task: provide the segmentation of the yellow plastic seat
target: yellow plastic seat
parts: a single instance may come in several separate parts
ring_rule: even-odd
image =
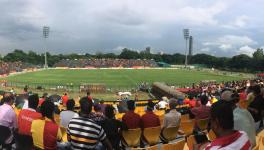
[[[197,126],[198,126],[200,130],[205,131],[203,130],[207,130],[208,125],[209,121],[209,118],[205,118],[207,119],[202,119],[196,120]]]
[[[189,119],[190,121],[189,114],[184,114],[186,115],[181,115],[181,121],[189,121]]]
[[[140,141],[141,133],[142,133],[140,128],[136,129],[131,129],[122,131],[122,136],[124,141],[128,147],[137,147],[139,145]]]
[[[216,136],[214,132],[212,131],[214,130],[210,130],[207,135],[210,141],[212,141],[216,139]]]
[[[161,127],[159,126],[157,127],[145,128],[143,132],[143,135],[145,140],[150,146],[155,145],[159,143],[159,138],[161,130]]]
[[[67,142],[68,141],[67,138],[67,129],[61,126],[60,128],[62,135],[62,140],[63,142]]]
[[[189,148],[189,150],[192,150],[194,146],[195,143],[196,145],[196,141],[194,135],[189,135],[191,136],[187,137],[187,144]]]
[[[183,150],[185,145],[185,140],[184,139],[179,141],[178,141],[174,143],[171,143],[162,145],[161,150]]]
[[[133,148],[130,150],[158,150],[158,146],[157,145],[153,145],[155,146],[152,146],[144,148]]]
[[[185,136],[187,136],[193,133],[194,121],[192,120],[188,120],[190,121],[181,121],[180,125],[180,129],[184,132]]]
[[[166,139],[168,142],[171,141],[175,140],[177,136],[179,127],[171,127],[167,128],[164,128],[162,131],[162,137]]]

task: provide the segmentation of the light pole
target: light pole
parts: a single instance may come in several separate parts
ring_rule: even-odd
[[[186,40],[186,44],[185,57],[185,68],[187,68],[188,62],[187,58],[188,60],[187,56],[188,46],[189,32],[189,29],[183,29],[184,39]]]
[[[46,41],[49,35],[50,27],[46,26],[44,26],[43,29],[43,36],[44,40],[45,44],[44,42],[45,46],[45,63],[44,68],[48,68],[47,55],[47,42]]]

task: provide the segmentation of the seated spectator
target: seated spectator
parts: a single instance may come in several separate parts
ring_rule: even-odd
[[[191,113],[195,116],[195,120],[204,119],[209,118],[210,112],[210,107],[206,106],[206,105],[208,102],[208,97],[206,95],[202,95],[200,98],[201,104],[199,107],[195,107],[191,109]]]
[[[105,107],[108,105],[104,104],[104,100],[101,100],[99,105],[102,113],[106,112],[105,111]]]
[[[73,118],[70,122],[68,126],[67,135],[68,133],[68,140],[71,144],[71,149],[103,149],[101,148],[103,147],[99,148],[98,145],[101,142],[108,150],[112,150],[112,147],[109,141],[106,136],[105,132],[101,126],[97,124],[92,120],[88,118],[92,110],[92,102],[88,100],[87,96],[80,99],[80,106],[81,110],[80,111],[79,117]]]
[[[176,110],[177,102],[177,100],[175,99],[170,99],[169,104],[170,109],[169,113],[165,114],[164,116],[163,125],[162,129],[166,128],[175,127],[179,127],[180,125],[181,118],[181,114]],[[168,140],[164,138],[162,134],[161,133],[161,138],[162,142],[166,143],[167,141]]]
[[[159,117],[155,114],[153,112],[155,104],[154,103],[150,101],[151,102],[148,102],[147,106],[147,110],[145,114],[141,117],[141,125],[142,129],[151,127],[155,127],[160,126],[160,122]]]
[[[165,102],[162,98],[162,100],[160,100],[156,106],[158,110],[166,110],[166,108],[168,104],[169,103]]]
[[[39,99],[39,103],[38,106],[41,106],[42,104],[46,99],[48,95],[48,93],[44,93],[42,97]]]
[[[91,112],[88,117],[90,119],[94,121],[99,124],[101,124],[101,122],[105,120],[105,116],[101,110],[101,108],[99,104],[95,104],[94,107],[94,111],[96,112]]]
[[[135,102],[133,100],[129,100],[128,102],[127,100],[127,105],[129,112],[128,110],[122,118],[122,120],[126,125],[129,129],[133,129],[140,128],[140,116],[134,112],[135,108]]]
[[[68,93],[63,93],[65,94],[61,97],[63,106],[66,106],[67,102],[69,99],[68,95],[66,94]]]
[[[0,137],[5,139],[1,139],[5,141],[6,147],[7,149],[11,149],[11,144],[13,143],[14,137],[14,133],[17,128],[17,121],[16,114],[12,107],[14,101],[14,97],[10,93],[6,93],[3,98],[2,101],[3,101],[3,105],[0,106],[0,131],[1,135],[0,136],[5,136],[1,134],[4,133],[8,132],[10,134],[6,134],[6,137]]]
[[[61,112],[60,114],[61,126],[65,127],[66,128],[67,128],[70,121],[73,117],[77,117],[78,115],[75,111],[74,113],[75,101],[73,99],[69,99],[71,100],[68,100],[66,104],[67,110]]]
[[[249,104],[248,109],[251,114],[253,116],[255,123],[255,127],[257,131],[260,127],[260,124],[262,120],[263,117],[262,116],[264,109],[264,100],[262,95],[261,94],[261,90],[259,85],[257,85],[253,87],[254,98],[252,102]]]
[[[55,123],[53,115],[54,115],[54,105],[51,101],[47,100],[42,103],[40,110],[43,118],[42,119],[34,120],[32,123],[31,130],[34,146],[41,149],[50,150],[56,150],[57,148],[57,141],[61,141],[62,139],[62,134],[59,126]]]
[[[176,127],[180,125],[181,115],[176,109],[177,105],[177,100],[175,99],[170,99],[169,104],[170,109],[168,113],[164,115],[163,126],[163,128]]]
[[[42,115],[40,113],[36,112],[36,108],[37,108],[39,102],[39,98],[37,94],[35,94],[28,97],[28,106],[29,108],[21,110],[18,116],[18,134],[19,132],[17,143],[17,147],[19,147],[21,149],[31,149],[33,144],[31,133],[31,125],[33,120],[41,119],[42,117]]]
[[[192,108],[196,107],[197,100],[192,96],[190,96],[189,99],[190,99],[189,104],[190,108]]]
[[[107,137],[112,145],[113,149],[118,150],[121,148],[119,146],[121,138],[119,130],[127,129],[126,125],[122,122],[118,120],[114,119],[115,115],[115,108],[113,106],[109,105],[105,107],[105,113],[106,119],[103,121],[102,126],[105,132]]]
[[[239,95],[230,91],[224,91],[221,95],[221,99],[226,101],[230,101],[233,109],[234,121],[234,129],[246,132],[248,136],[252,147],[254,147],[256,143],[256,136],[255,125],[254,120],[251,114],[245,109],[240,108],[239,105]]]
[[[213,104],[211,110],[211,127],[214,132],[216,135],[216,139],[214,140],[209,144],[205,147],[205,150],[216,150],[214,149],[223,150],[228,150],[226,149],[233,150],[249,150],[251,149],[251,145],[247,135],[245,132],[241,131],[234,130],[234,121],[233,110],[231,104],[228,102],[222,100]]]

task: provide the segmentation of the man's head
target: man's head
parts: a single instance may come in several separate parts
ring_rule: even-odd
[[[94,111],[97,112],[101,112],[101,106],[99,104],[95,104],[94,107]]]
[[[208,97],[206,95],[202,95],[200,98],[200,100],[202,105],[206,105],[208,102]]]
[[[234,119],[232,105],[231,103],[223,100],[221,100],[219,101],[214,103],[211,108],[211,127],[212,129],[218,137],[221,136],[221,135],[224,131],[233,130],[234,126]]]
[[[177,100],[173,98],[172,97],[169,101],[169,105],[170,109],[176,109],[177,105]]]
[[[34,95],[30,95],[28,98],[28,104],[29,108],[36,109],[38,105],[39,101],[39,97],[38,94],[32,94]]]
[[[2,101],[4,101],[2,102],[10,105],[13,105],[14,101],[14,96],[10,93],[4,93]]]
[[[128,110],[132,111],[130,110],[135,110],[135,102],[133,100],[129,100],[128,102],[127,100],[127,104]]]
[[[230,90],[225,90],[227,91],[222,92],[221,96],[221,100],[223,100],[232,103],[230,104],[234,104],[233,105],[238,103],[240,98],[239,99],[239,94],[236,92],[234,92]]]
[[[89,101],[87,97],[84,97],[80,99],[79,104],[80,102],[81,113],[84,114],[90,114],[92,110],[92,105],[93,105],[91,101]]]
[[[151,101],[150,100],[147,104],[147,110],[149,111],[153,111],[155,106],[155,105],[156,104]]]
[[[66,104],[67,110],[74,110],[75,105],[75,101],[73,99],[69,99]]]
[[[90,96],[90,91],[87,91],[87,96]]]
[[[254,95],[259,95],[261,93],[261,89],[259,85],[255,85],[254,87],[253,85],[253,91]]]
[[[53,119],[53,115],[54,113],[55,107],[54,103],[49,100],[47,100],[43,102],[40,108],[41,113],[43,117],[46,117],[50,119]]]
[[[115,114],[114,110],[116,109],[112,106],[111,105],[107,105],[105,109],[105,116],[110,119],[114,118]]]
[[[220,98],[221,96],[221,100],[227,101],[231,101],[232,99],[232,97],[233,91],[232,91],[228,89],[223,91],[222,92]]]

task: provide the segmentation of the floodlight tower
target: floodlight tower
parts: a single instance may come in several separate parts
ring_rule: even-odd
[[[189,33],[189,29],[183,29],[184,39],[186,40],[186,44],[185,57],[185,68],[186,68],[188,64],[188,59],[187,61],[188,58],[187,53],[188,49],[188,45]]]
[[[46,26],[43,26],[43,36],[45,44],[45,63],[44,68],[48,68],[47,55],[47,39],[49,36],[50,27]]]

